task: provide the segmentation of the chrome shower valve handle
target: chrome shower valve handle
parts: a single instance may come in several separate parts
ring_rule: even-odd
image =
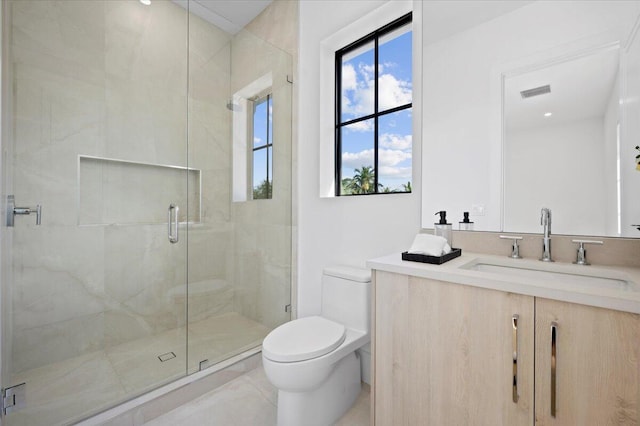
[[[36,224],[37,226],[41,225],[42,210],[42,206],[38,204],[36,207],[15,207],[15,197],[12,195],[8,195],[7,200],[6,225],[13,228],[16,215],[29,215],[35,213],[36,215]]]

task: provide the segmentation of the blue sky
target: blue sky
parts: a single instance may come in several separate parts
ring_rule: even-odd
[[[381,38],[379,46],[379,109],[382,111],[411,102],[412,77],[411,68],[411,35],[409,25]],[[384,186],[392,189],[402,189],[402,185],[411,180],[411,143],[412,139],[411,108],[379,118],[379,182]],[[346,121],[373,113],[374,66],[373,43],[351,53],[343,58],[342,71],[342,120]],[[374,143],[373,120],[367,120],[344,127],[342,133],[342,177],[352,177],[355,169],[364,166],[373,166],[373,153]]]

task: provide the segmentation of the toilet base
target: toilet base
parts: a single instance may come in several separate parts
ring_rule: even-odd
[[[328,426],[333,424],[348,411],[358,397],[361,389],[360,362],[354,351],[352,352],[337,363],[334,369],[325,382],[315,389],[307,392],[291,392],[278,390],[277,419],[278,426],[298,426],[302,425],[315,426]]]

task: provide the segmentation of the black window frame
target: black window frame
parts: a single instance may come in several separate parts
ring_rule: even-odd
[[[378,169],[378,146],[379,142],[378,121],[380,117],[400,111],[412,108],[412,102],[382,111],[378,111],[379,83],[379,39],[385,35],[401,27],[412,23],[412,11],[388,24],[336,51],[335,56],[335,119],[334,123],[335,143],[335,196],[386,194],[386,192],[379,192]],[[374,119],[374,192],[359,194],[341,194],[342,184],[342,140],[341,129],[346,126],[369,119]],[[342,122],[342,57],[350,52],[374,41],[374,113]],[[410,191],[395,191],[389,193],[410,193]]]
[[[256,147],[252,142],[252,148],[251,171],[252,175],[251,184],[251,200],[265,200],[273,198],[273,170],[269,167],[270,159],[273,155],[273,142],[271,137],[272,133],[269,107],[272,107],[273,99],[272,93],[268,92],[267,94],[259,97],[253,101],[253,112],[251,119],[252,135],[255,135],[255,115],[257,106],[266,101],[266,127],[267,142]],[[266,180],[269,184],[267,198],[254,198],[254,192],[256,188],[253,185],[253,178],[255,171],[255,153],[261,150],[266,150]]]

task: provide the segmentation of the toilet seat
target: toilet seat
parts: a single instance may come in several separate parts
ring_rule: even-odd
[[[335,349],[343,343],[346,337],[346,331],[344,325],[340,324],[319,316],[312,316],[295,320],[284,324],[276,328],[264,339],[262,349],[264,357],[277,362],[293,362],[307,360],[325,355]]]

